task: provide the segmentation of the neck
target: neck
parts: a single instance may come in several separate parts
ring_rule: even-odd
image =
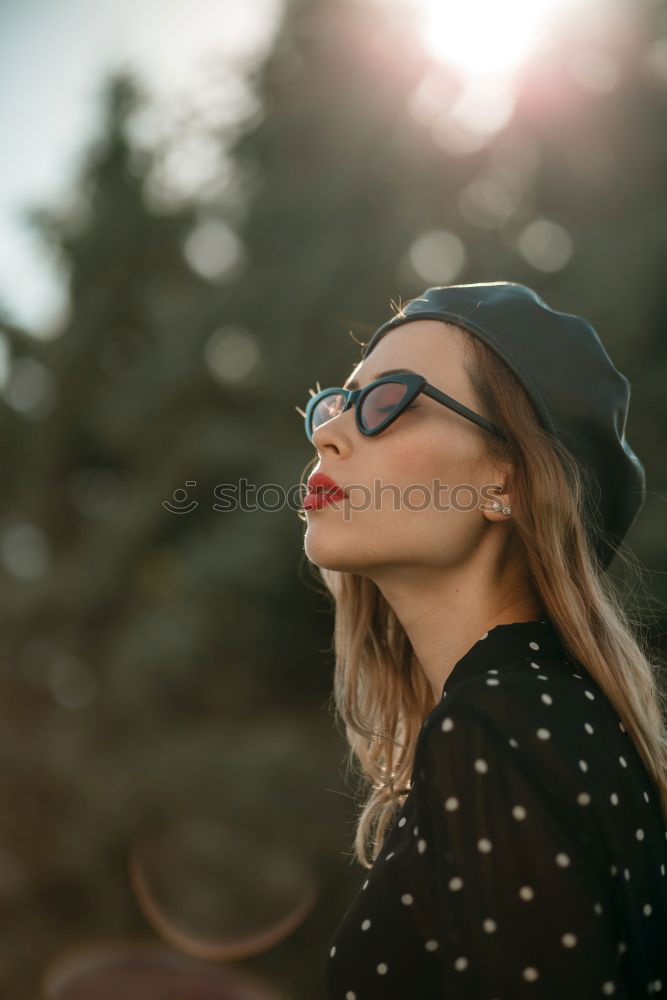
[[[435,703],[440,700],[444,683],[458,661],[484,633],[497,625],[548,618],[543,604],[528,578],[526,571],[515,560],[480,573],[481,567],[472,561],[465,567],[457,566],[448,571],[438,567],[402,567],[399,574],[375,577],[375,581],[406,631],[419,666],[429,682]]]

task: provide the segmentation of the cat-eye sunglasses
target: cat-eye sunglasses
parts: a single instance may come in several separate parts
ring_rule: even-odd
[[[429,383],[424,376],[408,371],[402,371],[381,376],[361,389],[329,387],[312,394],[306,405],[305,411],[296,406],[297,411],[304,417],[306,434],[310,442],[315,429],[354,406],[356,424],[359,431],[366,436],[373,436],[382,432],[407,409],[421,392],[447,407],[503,440],[507,440],[503,430]]]

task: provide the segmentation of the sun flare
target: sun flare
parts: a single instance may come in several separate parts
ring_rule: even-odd
[[[581,4],[584,0],[504,0],[503,4],[495,0],[468,0],[464,3],[449,3],[445,0],[413,0],[414,6],[421,11],[421,33],[428,49],[434,57],[454,65],[464,72],[478,74],[488,73],[497,74],[508,73],[517,68],[548,35],[550,26],[559,17]]]

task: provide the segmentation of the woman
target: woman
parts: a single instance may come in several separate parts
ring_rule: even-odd
[[[319,463],[306,501],[305,553],[319,571],[335,602],[335,703],[354,760],[371,788],[356,829],[355,856],[369,872],[331,940],[325,971],[328,1000],[517,1000],[524,998],[640,997],[667,994],[667,749],[663,697],[646,642],[638,636],[605,571],[646,498],[644,468],[624,437],[630,389],[585,318],[551,309],[533,290],[519,283],[497,282],[430,288],[376,330],[346,386],[313,394],[303,415]]]

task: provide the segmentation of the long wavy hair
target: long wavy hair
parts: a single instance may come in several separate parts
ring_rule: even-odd
[[[507,443],[490,434],[483,436],[491,458],[512,462],[512,518],[509,524],[516,537],[531,580],[569,655],[585,666],[612,703],[655,782],[667,823],[667,699],[660,675],[663,663],[654,658],[638,594],[645,591],[642,567],[634,555],[619,548],[615,562],[626,572],[622,588],[597,563],[589,531],[599,525],[595,508],[588,507],[588,484],[572,454],[540,426],[531,400],[506,362],[470,332],[459,327],[464,336],[464,367],[478,401],[479,411],[506,431]],[[435,706],[432,689],[419,665],[404,628],[375,583],[363,575],[314,566],[314,574],[320,576],[333,602],[335,620],[332,643],[335,659],[333,686],[329,706],[347,739],[346,780],[352,771],[360,780],[354,796],[358,806],[352,856],[365,868],[373,866],[393,817],[409,791],[416,743],[424,718]]]

